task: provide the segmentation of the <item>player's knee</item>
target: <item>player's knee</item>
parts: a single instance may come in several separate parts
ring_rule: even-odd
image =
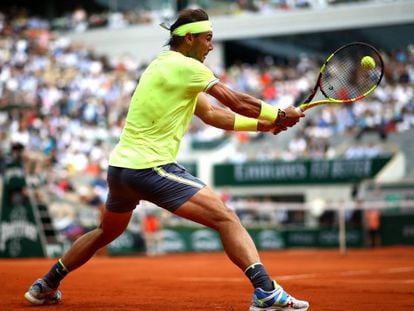
[[[219,229],[221,225],[222,226],[227,226],[231,223],[235,224],[239,224],[241,222],[240,221],[236,213],[231,209],[227,207],[224,209],[223,209],[219,216],[217,218],[215,222],[214,222],[217,227],[216,229]]]

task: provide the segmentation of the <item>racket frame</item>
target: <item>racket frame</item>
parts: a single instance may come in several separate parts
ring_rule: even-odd
[[[377,88],[381,81],[383,77],[384,73],[384,63],[382,58],[379,52],[376,48],[371,45],[364,42],[353,42],[342,46],[336,50],[329,56],[321,67],[316,84],[310,94],[307,98],[297,109],[303,112],[312,107],[317,106],[323,104],[346,104],[355,102],[364,98],[373,92]],[[351,99],[341,100],[329,97],[325,92],[322,87],[321,83],[322,77],[325,72],[326,67],[330,60],[340,51],[348,47],[355,45],[363,45],[369,48],[374,51],[377,55],[380,62],[381,73],[377,83],[371,87],[368,91],[361,95]],[[325,99],[315,101],[311,102],[318,90],[319,89],[325,98]]]

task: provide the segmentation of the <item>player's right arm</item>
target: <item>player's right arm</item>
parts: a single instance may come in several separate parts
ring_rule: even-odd
[[[299,118],[304,116],[303,112],[297,111],[293,106],[283,109],[284,115],[281,119],[280,110],[277,108],[267,104],[260,100],[248,94],[235,91],[227,87],[224,83],[218,82],[208,89],[207,93],[214,97],[223,104],[230,108],[233,111],[237,113],[248,117],[260,119],[266,119],[272,121],[277,121],[277,123],[287,127],[290,127],[296,124],[299,120]]]
[[[205,93],[199,93],[195,110],[195,115],[201,119],[204,123],[224,130],[235,131],[250,131],[271,132],[276,134],[287,129],[285,126],[276,124],[275,122],[267,120],[260,120],[240,115],[228,109],[211,104]]]

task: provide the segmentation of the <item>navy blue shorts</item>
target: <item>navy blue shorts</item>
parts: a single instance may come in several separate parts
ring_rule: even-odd
[[[106,203],[106,207],[109,211],[119,213],[131,211],[137,206],[140,200],[144,200],[149,201],[161,207],[173,212],[192,197],[196,193],[206,185],[203,182],[189,173],[185,168],[175,162],[168,164],[146,169],[133,169],[110,166],[108,168],[107,179],[109,190]]]

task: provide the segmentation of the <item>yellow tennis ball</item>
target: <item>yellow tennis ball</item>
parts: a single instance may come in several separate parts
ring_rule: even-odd
[[[368,56],[364,56],[361,60],[361,66],[366,70],[370,70],[374,69],[376,65],[374,59],[372,57]]]

